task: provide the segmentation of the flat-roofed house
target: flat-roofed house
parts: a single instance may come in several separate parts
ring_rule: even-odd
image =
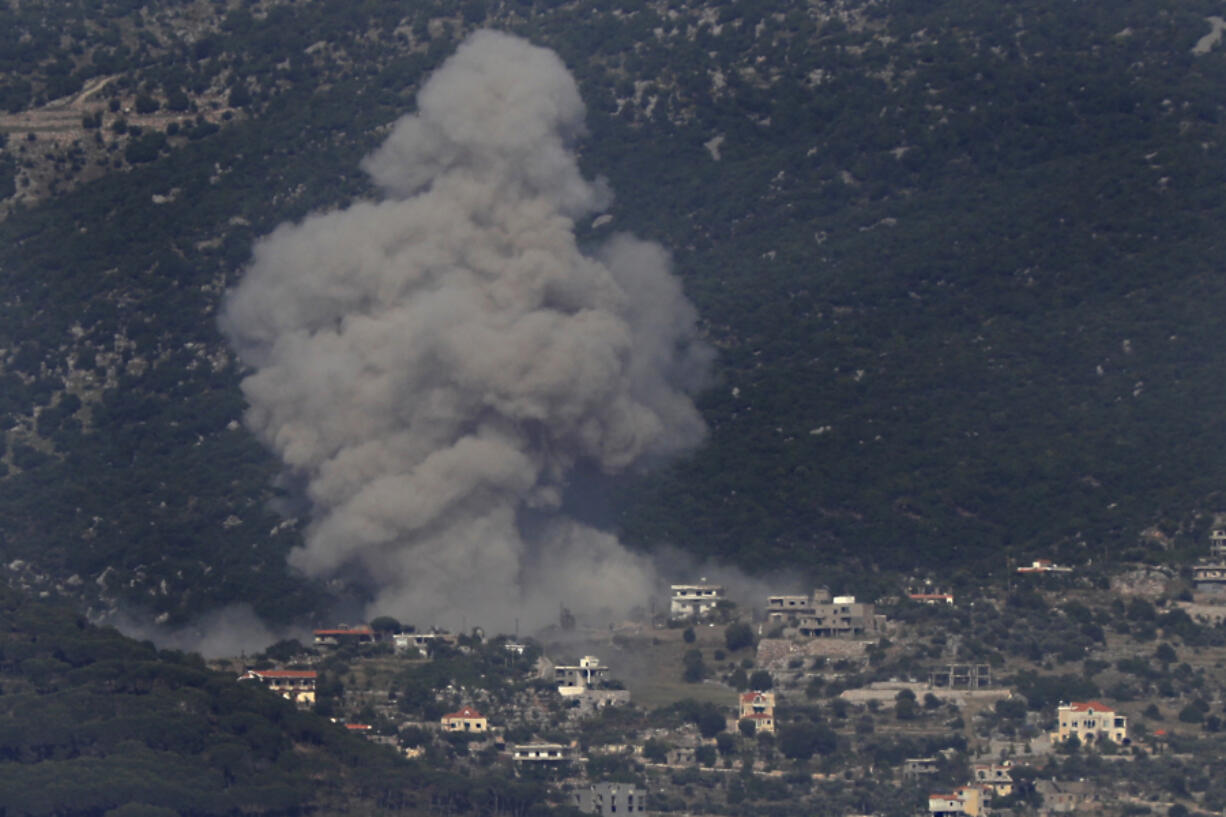
[[[632,783],[600,782],[585,788],[581,788],[573,793],[573,803],[581,812],[608,817],[624,814],[644,814],[646,811],[647,791]]]
[[[964,814],[968,817],[979,817],[983,812],[983,800],[981,791],[975,786],[963,786],[955,789],[950,793],[938,793],[930,794],[928,798],[928,810],[930,817],[960,817]]]
[[[351,644],[368,643],[375,641],[375,632],[369,627],[362,626],[358,627],[342,627],[314,630],[314,643],[316,647],[337,647]]]
[[[1002,763],[984,764],[973,764],[972,769],[972,775],[976,784],[997,796],[1004,797],[1013,793],[1014,787],[1012,776],[1012,763],[1007,760]]]
[[[798,630],[800,635],[810,637],[841,637],[870,636],[880,631],[884,625],[883,617],[876,616],[874,604],[857,602],[855,596],[836,596],[828,603],[814,603],[813,614],[798,617]]]
[[[553,670],[553,679],[558,685],[559,693],[565,696],[578,695],[589,689],[599,687],[605,680],[610,670],[608,666],[602,664],[599,658],[594,656],[584,656],[580,660],[578,665],[554,665]]]
[[[271,690],[300,706],[314,706],[316,699],[316,688],[317,672],[312,670],[270,670],[248,670],[238,677],[240,681],[258,681]]]
[[[726,600],[726,588],[721,585],[701,583],[699,584],[681,584],[671,585],[670,616],[673,620],[700,619],[714,613],[720,603]]]
[[[516,763],[547,764],[561,764],[570,760],[570,749],[567,745],[552,743],[529,743],[510,747],[511,759]]]

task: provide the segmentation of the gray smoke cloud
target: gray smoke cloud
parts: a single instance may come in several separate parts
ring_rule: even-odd
[[[152,622],[142,613],[117,610],[93,619],[95,624],[114,627],[129,638],[152,640],[158,647],[197,652],[209,659],[237,656],[241,653],[255,653],[280,640],[293,638],[308,646],[313,642],[310,630],[290,628],[269,628],[247,604],[235,604],[213,610],[185,625],[173,627]]]
[[[381,198],[280,226],[257,244],[245,276],[224,302],[221,327],[251,372],[241,385],[250,405],[245,423],[305,481],[313,511],[303,547],[292,552],[291,563],[313,577],[328,577],[357,566],[372,580],[377,595],[370,609],[421,624],[466,621],[502,629],[514,614],[528,627],[556,619],[560,602],[582,615],[617,614],[646,601],[656,585],[652,565],[607,534],[568,518],[561,504],[569,473],[580,463],[614,475],[698,445],[706,429],[690,397],[703,381],[712,353],[696,336],[696,316],[660,245],[617,234],[593,252],[580,250],[574,222],[602,211],[611,199],[605,183],[583,178],[572,145],[584,130],[584,106],[574,80],[555,53],[505,34],[482,30],[470,36],[422,87],[417,112],[398,120],[384,144],[361,163],[381,192]],[[525,511],[543,512],[547,521],[523,535]]]

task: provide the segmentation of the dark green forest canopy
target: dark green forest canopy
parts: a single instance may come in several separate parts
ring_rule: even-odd
[[[292,815],[306,813],[493,813],[516,817],[548,814],[543,790],[538,785],[496,777],[462,778],[401,759],[393,749],[375,745],[320,716],[301,710],[269,691],[206,668],[199,656],[162,650],[92,626],[65,605],[34,600],[0,584],[0,812],[13,817],[83,817],[137,804],[185,815]]]
[[[590,113],[582,161],[614,189],[613,224],[671,247],[678,270],[720,354],[715,382],[700,400],[712,434],[699,452],[653,475],[615,486],[607,521],[643,550],[668,543],[744,565],[792,566],[817,575],[879,567],[991,566],[1040,554],[1069,561],[1152,558],[1146,528],[1191,542],[1225,479],[1220,265],[1226,197],[1221,94],[1226,48],[1193,55],[1212,3],[975,4],[902,0],[867,4],[850,16],[805,3],[713,3],[714,17],[642,2],[465,4],[461,21],[440,4],[319,2],[232,9],[209,36],[178,42],[153,25],[135,48],[112,41],[95,5],[44,4],[61,18],[0,10],[0,103],[19,110],[102,71],[121,72],[161,96],[192,91],[216,72],[241,67],[247,117],[19,213],[0,224],[0,415],[33,432],[7,435],[0,520],[5,555],[90,579],[113,567],[116,593],[176,619],[240,598],[274,618],[309,612],[325,595],[289,575],[283,558],[300,536],[270,509],[277,464],[238,426],[244,404],[213,321],[218,298],[245,262],[252,240],[281,222],[370,193],[356,165],[390,121],[411,108],[416,84],[477,24],[507,28],[557,50],[578,78]],[[85,409],[65,402],[64,383],[92,371],[98,384]],[[145,3],[150,21],[176,4]],[[72,52],[74,38],[89,46],[90,62]]]

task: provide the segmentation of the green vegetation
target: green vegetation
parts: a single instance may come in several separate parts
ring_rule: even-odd
[[[1017,0],[978,10],[961,3],[908,0],[864,7],[845,21],[810,3],[719,3],[666,15],[642,3],[518,3],[502,8],[438,4],[276,3],[223,7],[188,39],[175,2],[28,2],[0,8],[0,107],[16,112],[73,94],[89,80],[110,77],[89,114],[108,113],[83,139],[118,139],[124,102],[142,115],[182,115],[175,137],[147,127],[98,157],[127,171],[87,182],[79,155],[52,162],[77,187],[10,213],[0,229],[0,346],[5,350],[0,410],[7,420],[0,508],[5,553],[89,586],[110,567],[109,593],[179,621],[223,603],[247,599],[267,618],[289,618],[328,603],[327,594],[289,574],[283,560],[301,532],[277,524],[276,464],[239,428],[243,399],[213,321],[219,296],[247,258],[252,240],[281,222],[370,193],[357,165],[387,123],[411,107],[416,83],[481,23],[507,28],[556,49],[577,75],[590,111],[582,161],[617,192],[612,224],[666,244],[720,354],[717,377],[701,403],[712,432],[704,449],[645,480],[617,484],[610,524],[643,550],[665,543],[748,566],[785,565],[855,591],[874,580],[872,568],[959,567],[979,576],[1035,554],[1077,564],[1188,557],[1226,477],[1226,404],[1214,351],[1222,345],[1220,256],[1226,158],[1205,146],[1223,142],[1223,49],[1191,54],[1216,6],[1199,0],[1170,9],[1156,2],[1060,6]],[[45,149],[18,136],[0,152],[0,197],[16,191],[16,170]],[[89,405],[43,422],[69,388]],[[209,106],[239,108],[228,121]]]
[[[477,781],[406,762],[390,749],[374,745],[254,684],[236,682],[234,675],[207,670],[198,656],[159,650],[93,626],[64,607],[34,600],[0,585],[0,689],[0,810],[7,815],[83,817],[118,809],[124,815],[297,815],[309,810],[318,813],[492,813],[520,817],[545,802],[543,790],[494,776]]]

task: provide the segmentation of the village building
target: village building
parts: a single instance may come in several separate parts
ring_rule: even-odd
[[[604,707],[629,704],[631,699],[631,692],[607,677],[611,667],[603,665],[596,656],[583,656],[577,665],[555,665],[545,662],[541,668],[542,677],[553,680],[557,685],[558,692],[573,708],[567,709],[568,717],[575,718],[584,717]]]
[[[907,593],[907,597],[913,602],[931,605],[938,605],[942,604],[951,605],[955,604],[955,596],[951,593]]]
[[[996,796],[1003,797],[1011,795],[1014,789],[1012,774],[1012,764],[1009,760],[1002,763],[984,764],[973,764],[972,769],[972,774],[975,784],[980,786],[982,790]]]
[[[442,731],[452,733],[486,733],[489,729],[488,719],[472,707],[465,706],[457,711],[444,715],[440,720]]]
[[[934,757],[925,757],[921,758],[910,758],[904,759],[901,769],[902,776],[906,779],[914,779],[922,776],[933,775],[938,772],[938,758]]]
[[[1043,799],[1043,812],[1051,814],[1081,813],[1093,809],[1097,804],[1098,798],[1095,786],[1088,781],[1062,781],[1041,779],[1035,781],[1035,790]]]
[[[798,616],[797,621],[797,631],[802,636],[819,638],[873,636],[885,629],[885,616],[877,615],[873,603],[856,602],[855,596],[836,596],[828,603],[813,603],[814,614]]]
[[[1226,528],[1215,528],[1211,531],[1210,538],[1210,550],[1211,556],[1221,558],[1226,558]]]
[[[785,623],[791,620],[796,620],[801,616],[811,616],[815,614],[814,604],[819,603],[830,602],[830,592],[823,590],[815,590],[812,596],[796,595],[777,595],[769,596],[767,602],[767,617],[773,623]]]
[[[928,798],[928,810],[930,817],[954,817],[962,815],[969,817],[979,817],[983,812],[983,801],[982,794],[979,788],[972,786],[964,786],[954,789],[952,793],[938,793],[930,794]]]
[[[456,636],[452,634],[443,632],[413,632],[411,633],[397,633],[392,636],[393,648],[396,653],[404,653],[411,649],[416,649],[423,655],[429,655],[434,645],[443,644],[453,644],[456,640]]]
[[[720,585],[706,583],[704,578],[700,584],[683,584],[671,585],[670,618],[674,620],[698,620],[713,614],[721,602],[726,602],[726,588]]]
[[[239,681],[257,681],[278,694],[300,706],[314,706],[316,699],[316,687],[317,675],[316,671],[298,670],[248,670],[239,677]]]
[[[582,812],[607,817],[622,814],[642,814],[646,812],[647,790],[630,783],[601,782],[573,792],[573,805]]]
[[[1219,594],[1226,593],[1226,559],[1212,559],[1202,561],[1192,566],[1193,581],[1197,591]]]
[[[1033,561],[1030,565],[1020,566],[1016,568],[1016,572],[1020,574],[1055,574],[1072,573],[1074,568],[1059,565],[1048,559],[1038,559]]]
[[[364,626],[358,627],[340,627],[328,629],[319,629],[314,631],[314,645],[318,648],[343,646],[353,644],[370,643],[375,640],[375,633],[371,628]]]
[[[533,743],[529,744],[515,745],[510,748],[511,759],[518,764],[525,763],[547,765],[558,765],[570,761],[570,747],[562,744],[552,743]]]
[[[611,668],[602,664],[597,656],[584,656],[580,660],[578,665],[557,665],[553,667],[553,679],[558,685],[559,693],[564,696],[580,695],[588,689],[600,686],[605,680]]]
[[[991,664],[984,663],[970,664],[950,663],[933,668],[929,673],[928,685],[933,688],[962,689],[979,689],[991,687],[992,681]]]
[[[774,716],[775,702],[775,696],[773,692],[762,692],[753,691],[740,694],[739,699],[739,719],[753,721],[755,733],[775,731],[775,720]]]
[[[1084,744],[1091,744],[1105,738],[1122,745],[1128,743],[1127,728],[1127,718],[1116,713],[1113,709],[1098,701],[1063,703],[1058,708],[1058,731],[1052,735],[1052,740],[1065,741],[1075,736]]]

